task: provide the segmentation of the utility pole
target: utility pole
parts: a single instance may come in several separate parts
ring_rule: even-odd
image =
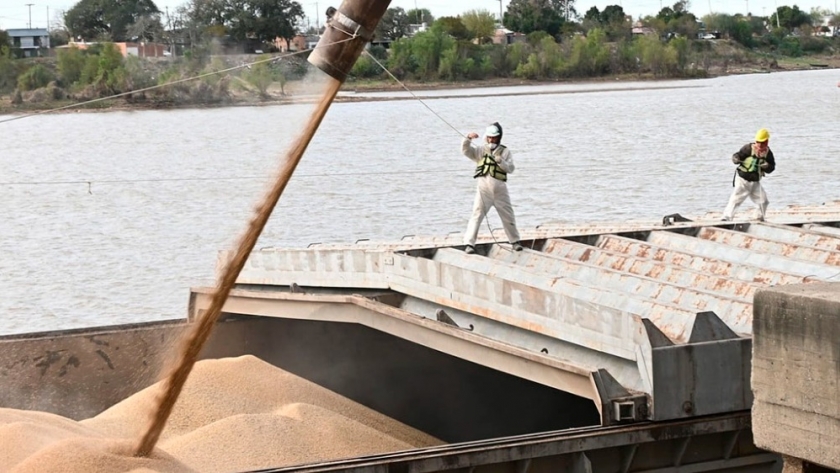
[[[47,21],[47,29],[49,33],[50,25],[49,8],[49,6],[46,7]]]
[[[35,4],[28,3],[30,4],[25,4],[29,9],[29,17],[28,28],[31,29],[31,7]]]
[[[167,23],[167,33],[166,37],[168,39],[171,57],[174,57],[174,51],[175,49],[170,13],[169,14],[168,4],[165,8]],[[157,55],[157,47],[155,47],[155,51]]]
[[[499,22],[500,26],[503,26],[503,0],[499,0],[500,5],[500,9]]]
[[[320,13],[318,5],[318,2],[315,2],[316,10],[316,29],[319,34],[320,34],[320,22],[319,24]]]
[[[749,4],[749,0],[746,0],[746,15],[748,16],[750,15]]]

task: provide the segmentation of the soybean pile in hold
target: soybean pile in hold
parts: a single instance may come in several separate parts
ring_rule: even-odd
[[[222,473],[261,469],[324,461],[438,445],[439,440],[301,378],[248,355],[243,357],[198,362],[184,388],[155,450],[148,459],[131,456],[138,438],[147,426],[155,397],[160,394],[161,382],[141,391],[94,417],[78,422],[56,415],[40,412],[0,409],[0,472],[71,472],[102,473],[127,472],[144,473],[195,472]]]

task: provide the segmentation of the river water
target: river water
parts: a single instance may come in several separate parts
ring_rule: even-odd
[[[763,126],[769,128],[778,171],[764,182],[773,208],[790,204],[815,204],[840,198],[836,132],[840,110],[838,70],[735,76],[685,82],[615,83],[484,89],[418,93],[439,117],[415,100],[334,103],[279,204],[258,246],[303,246],[315,242],[351,242],[361,238],[394,240],[409,234],[441,235],[464,230],[473,200],[472,163],[460,155],[460,132],[482,132],[488,123],[500,120],[517,167],[508,183],[520,229],[551,221],[583,222],[624,219],[655,219],[670,213],[696,214],[723,208],[730,192],[733,167],[728,158]],[[0,274],[2,278],[0,334],[63,329],[185,317],[190,286],[212,285],[217,252],[236,243],[286,149],[312,109],[311,104],[261,107],[42,115],[0,124]],[[501,226],[497,216],[491,212],[491,224]]]

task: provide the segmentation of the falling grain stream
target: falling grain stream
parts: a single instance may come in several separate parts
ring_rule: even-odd
[[[330,8],[328,12],[329,19],[325,30],[308,61],[329,75],[322,98],[315,108],[300,136],[292,145],[276,180],[251,221],[234,254],[219,276],[217,286],[208,309],[187,334],[183,340],[176,366],[164,381],[162,395],[157,398],[150,425],[142,436],[135,450],[135,455],[141,457],[149,456],[157,443],[176,402],[199,355],[221,313],[229,294],[297,166],[340,88],[364,47],[373,37],[373,32],[388,7],[390,0],[344,0],[338,9]]]
[[[240,240],[234,256],[228,263],[219,276],[218,283],[209,308],[184,337],[176,365],[164,381],[162,394],[157,398],[150,424],[137,445],[134,455],[145,457],[151,454],[161,435],[168,419],[190,373],[199,355],[222,311],[223,306],[238,277],[290,179],[343,82],[330,77],[322,98],[317,105],[303,130],[288,152],[278,176],[272,187],[263,200]]]

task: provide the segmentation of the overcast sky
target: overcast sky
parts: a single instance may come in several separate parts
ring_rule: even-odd
[[[690,3],[690,11],[699,17],[707,14],[711,11],[731,14],[747,12],[747,6],[754,15],[766,15],[775,10],[776,5],[797,5],[806,12],[815,7],[836,10],[838,0],[695,0]],[[31,19],[32,27],[46,27],[48,19],[51,23],[58,12],[72,7],[76,1],[52,0],[40,4],[37,0],[0,0],[0,28],[27,28],[30,9],[25,3],[35,3],[31,8]],[[446,16],[454,16],[471,9],[484,9],[498,15],[500,5],[498,0],[392,0],[391,7],[401,7],[407,10],[417,7],[429,9],[435,17]],[[662,6],[672,5],[674,1],[642,0],[599,1],[577,0],[575,5],[578,12],[582,14],[592,6],[602,9],[608,5],[620,4],[626,12],[634,17],[656,14]],[[303,0],[301,4],[314,25],[317,10],[324,12],[328,6],[340,6],[341,0],[328,1],[324,0],[317,3],[313,1]],[[183,4],[185,0],[154,0],[160,11],[165,11],[167,6],[171,11]],[[509,0],[502,0],[505,9]]]

